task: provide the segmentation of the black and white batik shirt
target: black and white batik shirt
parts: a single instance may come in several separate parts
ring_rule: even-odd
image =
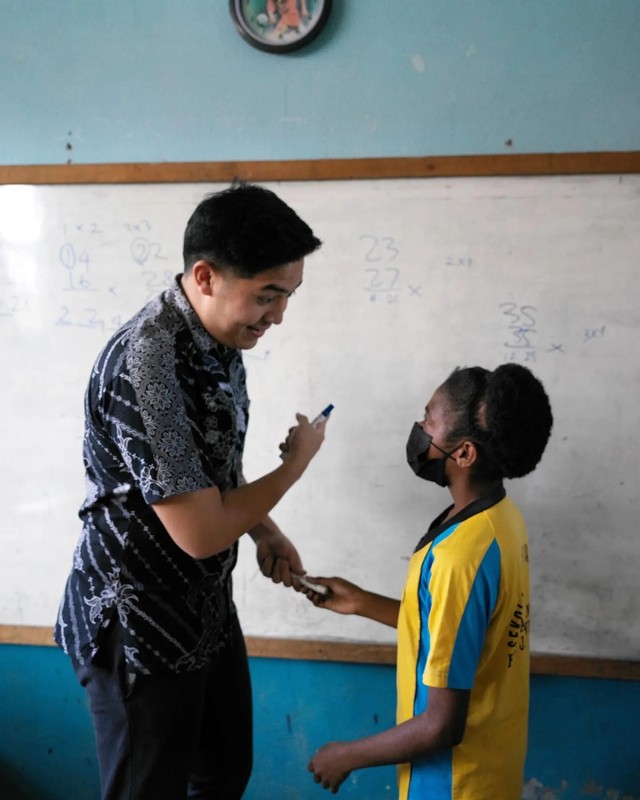
[[[77,666],[88,662],[97,651],[102,635],[115,614],[122,628],[128,670],[141,673],[184,672],[201,668],[224,643],[224,633],[231,608],[230,579],[237,555],[237,545],[204,561],[191,558],[173,542],[150,505],[165,497],[214,486],[224,492],[239,485],[249,406],[241,351],[220,345],[206,332],[181,289],[178,277],[174,285],[148,304],[112,337],[93,366],[85,398],[85,428],[83,450],[86,480],[86,498],[79,512],[83,525],[55,627],[55,639]]]

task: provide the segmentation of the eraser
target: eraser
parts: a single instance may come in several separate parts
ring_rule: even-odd
[[[296,576],[300,581],[302,585],[311,590],[319,594],[326,595],[329,590],[327,586],[311,582],[303,576]]]

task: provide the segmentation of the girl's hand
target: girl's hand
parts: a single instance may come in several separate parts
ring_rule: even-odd
[[[304,575],[309,582],[327,587],[329,591],[325,594],[317,592],[302,584],[300,591],[307,595],[308,599],[318,607],[327,609],[342,614],[354,614],[372,619],[386,625],[396,628],[400,606],[400,601],[368,591],[342,578],[336,577],[313,577]]]
[[[323,788],[330,789],[332,793],[336,793],[340,786],[349,775],[354,767],[349,763],[347,743],[337,742],[332,742],[319,749],[308,764],[308,771],[313,773],[314,782],[322,784]]]
[[[300,589],[314,605],[342,614],[358,614],[362,612],[365,591],[356,585],[340,577],[313,577],[306,575],[305,577],[311,582],[327,587],[329,591],[325,594],[319,593],[303,585]]]

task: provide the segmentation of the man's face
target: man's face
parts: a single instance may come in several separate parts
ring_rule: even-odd
[[[224,345],[241,349],[252,349],[270,326],[282,322],[289,298],[301,284],[303,272],[303,259],[261,272],[250,278],[243,278],[211,267],[211,295],[201,320],[209,333],[218,341]]]

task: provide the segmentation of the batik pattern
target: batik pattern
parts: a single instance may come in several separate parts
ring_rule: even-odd
[[[212,653],[224,645],[224,630],[232,606],[230,581],[237,554],[237,545],[204,561],[191,558],[173,542],[150,505],[163,498],[214,486],[225,492],[239,484],[249,406],[241,351],[219,345],[204,329],[177,283],[141,310],[112,337],[94,364],[85,398],[85,428],[83,450],[87,494],[80,511],[82,528],[58,616],[55,639],[77,664],[84,664],[98,649],[102,633],[116,613],[122,629],[128,668],[141,673],[194,671],[207,663]]]

